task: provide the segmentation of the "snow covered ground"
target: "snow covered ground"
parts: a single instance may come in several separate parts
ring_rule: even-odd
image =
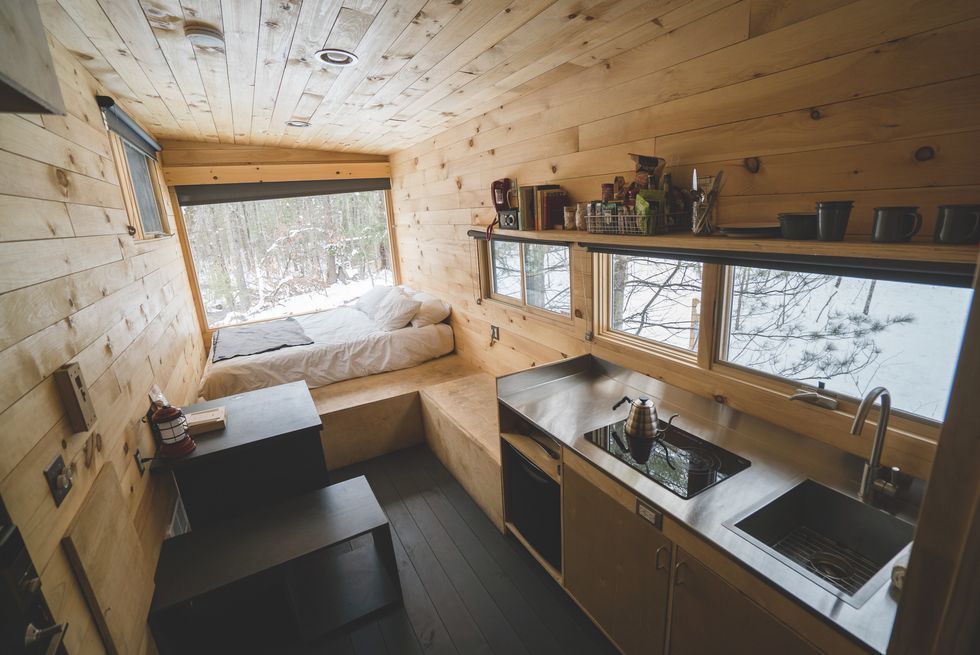
[[[271,306],[258,310],[243,312],[230,312],[222,318],[211,323],[212,327],[221,327],[242,322],[268,320],[325,310],[340,306],[358,298],[373,287],[393,284],[393,276],[391,270],[384,270],[374,275],[373,279],[352,280],[346,283],[338,282],[319,291],[297,295]]]
[[[854,347],[872,356],[873,362],[852,372],[823,377],[814,365],[793,378],[815,387],[821,380],[829,391],[860,399],[875,385],[889,388],[894,408],[938,421],[943,420],[973,291],[967,289],[885,281],[876,283],[865,315],[871,280],[843,277],[837,286],[835,277],[826,277],[829,282],[804,295],[784,297],[758,288],[748,288],[746,298],[755,303],[759,315],[743,315],[739,333],[765,332],[767,336],[732,337],[727,361],[777,376],[803,359],[805,351],[820,353],[830,344],[834,355],[841,356]],[[696,289],[663,290],[653,306],[658,314],[650,320],[662,325],[644,327],[640,335],[682,348],[692,349],[698,335],[692,333],[692,306],[700,297]],[[838,316],[837,323],[846,326],[855,324],[845,318],[854,315],[867,316],[884,328],[867,334],[864,346],[850,339],[821,338],[815,334],[828,331],[828,316]],[[629,275],[630,281],[679,280],[677,275],[670,277],[671,268],[632,261]],[[654,297],[656,286],[634,292],[623,312],[627,315],[639,311]],[[786,323],[799,327],[794,334],[779,338],[781,327],[773,327],[774,318],[784,308],[790,316]],[[890,319],[909,316],[911,320],[888,324]],[[750,350],[742,350],[748,339],[753,339]],[[618,326],[613,316],[615,327],[632,333],[628,326]]]
[[[911,322],[891,324],[869,337],[879,352],[872,365],[852,373],[828,377],[823,380],[830,391],[861,399],[873,386],[885,386],[891,391],[893,407],[938,421],[943,419],[963,333],[972,290],[966,289],[884,281],[877,281],[868,315],[881,320],[902,315],[911,315]],[[828,313],[837,312],[843,315],[863,313],[870,280],[843,278],[839,288],[829,285],[814,293],[807,303],[801,323],[816,328]],[[789,340],[782,356],[783,362],[798,360],[806,349],[819,350],[826,340]],[[771,340],[760,345],[774,350],[782,344]],[[807,384],[815,385],[816,380],[807,380]],[[730,352],[736,351],[734,340]],[[742,363],[734,356],[730,361]]]

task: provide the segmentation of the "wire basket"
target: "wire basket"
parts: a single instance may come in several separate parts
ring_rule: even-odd
[[[649,234],[647,225],[651,217],[642,215],[630,214],[608,215],[587,214],[587,232],[597,234],[630,235],[640,236]]]

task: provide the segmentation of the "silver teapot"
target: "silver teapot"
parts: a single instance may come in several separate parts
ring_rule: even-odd
[[[629,413],[625,423],[624,430],[628,443],[630,453],[637,462],[644,463],[648,460],[654,443],[663,438],[671,426],[672,422],[677,415],[672,415],[664,428],[659,427],[659,421],[656,407],[649,398],[639,397],[635,400],[625,396],[613,406],[614,411],[626,402],[630,403]]]

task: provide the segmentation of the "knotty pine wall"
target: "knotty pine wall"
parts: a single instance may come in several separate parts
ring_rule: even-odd
[[[592,351],[706,395],[731,395],[731,390],[709,378],[694,380],[681,373],[668,374],[670,363],[633,352],[610,352],[583,339],[590,326],[592,288],[590,256],[573,250],[574,321],[548,321],[492,301],[480,302],[477,246],[465,233],[492,220],[489,189],[492,179],[514,177],[522,184],[560,183],[580,202],[597,198],[600,184],[618,175],[633,176],[629,151],[666,157],[677,180],[689,180],[693,165],[704,175],[723,169],[727,178],[719,209],[719,223],[774,222],[776,212],[812,209],[815,199],[854,199],[850,234],[868,236],[873,206],[907,204],[920,206],[926,219],[920,238],[930,239],[937,204],[980,200],[980,4],[970,0],[813,0],[699,0],[669,4],[670,11],[609,46],[607,58],[584,67],[559,81],[498,104],[481,116],[391,156],[396,235],[404,283],[445,296],[451,303],[458,353],[497,375]],[[904,447],[906,468],[927,476],[934,443],[910,438],[889,446],[885,457]],[[836,422],[825,439],[851,451],[864,451]],[[802,413],[819,426],[821,417],[804,407],[783,422],[799,424]],[[758,157],[762,168],[753,175],[743,163],[746,157]],[[501,326],[501,342],[490,346],[489,325]]]
[[[32,558],[41,574],[44,595],[58,621],[70,623],[66,642],[72,655],[104,652],[100,636],[59,542],[101,467],[111,462],[120,478],[128,506],[105,511],[129,511],[148,558],[146,570],[133,571],[133,585],[150,585],[174,496],[168,477],[139,473],[132,456],[137,447],[148,457],[154,450],[148,428],[139,421],[147,406],[147,388],[157,382],[175,404],[194,399],[205,354],[177,237],[138,242],[127,234],[128,223],[107,137],[94,96],[105,92],[61,44],[49,38],[68,115],[60,116],[0,114],[0,371],[0,496],[22,532]],[[68,361],[77,361],[89,386],[98,418],[92,432],[72,434],[50,373]],[[75,466],[74,487],[57,509],[41,472],[58,453]],[[83,443],[95,432],[103,434],[103,448],[86,468]],[[151,640],[145,640],[143,650],[155,651]]]

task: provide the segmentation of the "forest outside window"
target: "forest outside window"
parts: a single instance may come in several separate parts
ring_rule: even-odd
[[[540,310],[552,314],[571,317],[571,286],[570,247],[562,244],[524,243],[495,239],[490,242],[490,294],[492,298],[520,305],[534,311]]]
[[[872,386],[884,385],[890,389],[894,408],[935,421],[943,420],[972,293],[969,289],[747,267],[729,268],[726,319],[720,342],[720,360],[754,371],[814,386],[824,384],[830,391],[853,398],[862,398]]]
[[[388,215],[384,190],[184,206],[183,216],[209,328],[313,312],[332,308],[358,297],[373,286],[394,284],[388,227]]]
[[[702,282],[702,264],[689,261],[618,255],[610,255],[610,279],[611,283],[609,327],[614,331],[684,350],[697,351],[699,336],[699,322]]]

